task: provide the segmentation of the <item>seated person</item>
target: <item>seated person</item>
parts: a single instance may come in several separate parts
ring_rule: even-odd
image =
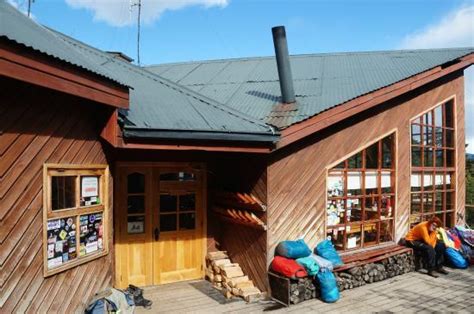
[[[412,248],[416,251],[421,253],[425,265],[428,271],[428,275],[436,278],[439,276],[433,272],[435,271],[444,274],[449,273],[443,268],[444,254],[446,248],[443,242],[437,239],[437,228],[443,224],[438,217],[434,216],[429,220],[418,224],[411,229],[407,234],[405,238],[407,246]]]

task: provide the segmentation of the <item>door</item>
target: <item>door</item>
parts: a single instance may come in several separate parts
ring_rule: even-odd
[[[132,284],[140,286],[153,285],[202,278],[203,272],[205,232],[204,233],[205,183],[204,171],[195,165],[183,164],[164,165],[160,164],[132,165],[118,165],[116,196],[115,234],[116,266],[116,286],[122,288]]]
[[[160,284],[200,278],[203,276],[203,198],[201,173],[188,168],[162,168],[157,170],[156,177],[159,181],[156,187],[156,205],[153,210],[154,220],[154,229],[153,233],[155,240],[153,247],[153,256],[156,261],[153,265],[154,284]]]

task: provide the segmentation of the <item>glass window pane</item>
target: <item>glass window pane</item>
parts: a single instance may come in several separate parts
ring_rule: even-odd
[[[328,197],[334,197],[343,196],[344,194],[344,181],[343,172],[331,172],[328,177],[327,181],[327,185]]]
[[[160,228],[162,232],[171,231],[176,231],[177,229],[177,215],[175,214],[163,214],[161,215],[160,216]]]
[[[452,130],[447,130],[446,128],[445,132],[446,136],[446,147],[454,148],[454,131]]]
[[[421,213],[421,194],[419,193],[415,193],[411,194],[411,214]]]
[[[424,151],[424,166],[427,167],[432,167],[433,165],[433,160],[434,156],[433,149],[431,148],[425,148]]]
[[[382,196],[381,203],[381,219],[393,217],[392,216],[393,213],[392,210],[394,202],[394,198],[392,197],[386,196]]]
[[[433,193],[424,193],[423,196],[423,213],[430,213],[434,212],[434,206],[433,208],[434,202],[434,200]]]
[[[443,192],[436,192],[435,207],[435,211],[438,212],[443,210]]]
[[[452,228],[454,225],[454,212],[447,212],[446,214],[445,227],[448,228]]]
[[[51,176],[51,206],[53,211],[63,209],[76,207],[75,197],[76,189],[76,176]]]
[[[195,209],[195,202],[196,202],[194,193],[189,193],[191,194],[187,194],[181,195],[179,197],[179,210],[182,211],[194,211]]]
[[[349,171],[347,174],[347,195],[350,196],[358,195],[362,195],[362,172],[358,171]]]
[[[424,126],[423,129],[423,142],[425,146],[430,146],[434,145],[433,140],[433,129],[432,127]]]
[[[195,213],[183,213],[185,214],[180,214],[179,219],[179,229],[182,230],[190,230],[195,229]]]
[[[426,191],[432,191],[434,188],[434,177],[432,173],[425,173],[423,176],[423,190]]]
[[[419,147],[412,147],[412,166],[413,166],[417,167],[422,166],[421,161],[421,148]]]
[[[420,173],[416,173],[416,172],[411,175],[411,191],[421,191],[422,181],[422,174]]]
[[[365,194],[368,195],[374,194],[378,194],[378,175],[376,171],[366,171],[365,176]]]
[[[348,168],[351,169],[358,169],[362,168],[362,152],[359,152],[348,159]]]
[[[435,119],[435,125],[439,127],[443,126],[443,115],[442,106],[439,106],[434,109]]]
[[[195,181],[195,177],[194,173],[182,172],[171,172],[169,173],[164,173],[160,174],[160,180],[163,181]]]
[[[81,191],[80,206],[89,206],[96,205],[100,204],[99,192],[100,176],[80,176]]]
[[[382,168],[392,168],[392,148],[393,140],[394,136],[390,136],[385,138],[382,140]]]
[[[334,167],[334,169],[344,169],[345,167],[345,163],[344,161]]]
[[[128,193],[144,193],[145,191],[145,175],[144,175],[140,173],[132,173],[127,176],[127,189]]]
[[[445,150],[446,152],[446,166],[449,167],[454,167],[455,165],[455,157],[454,150]]]
[[[349,225],[345,228],[347,235],[346,249],[352,249],[359,248],[361,245],[361,225]]]
[[[434,141],[436,146],[438,147],[442,147],[443,145],[443,129],[439,127],[436,127],[435,130],[435,141]]]
[[[366,168],[369,169],[377,169],[378,167],[378,142],[377,142],[366,149]]]
[[[94,214],[80,215],[80,246],[79,255],[81,256],[93,253],[103,249],[103,230],[102,213],[92,213]]]
[[[414,227],[414,226],[422,221],[422,216],[420,215],[411,215],[410,218],[410,228]]]
[[[141,195],[137,195],[139,196],[128,196],[128,214],[144,213],[145,211],[145,196]]]
[[[424,124],[431,125],[433,124],[432,116],[432,112],[431,111],[427,112],[427,113],[423,115]]]
[[[445,226],[445,214],[443,213],[438,213],[434,215],[439,218],[441,220],[442,224],[442,226]]]
[[[166,212],[176,212],[177,210],[177,197],[176,195],[166,194],[161,194],[160,197],[160,211],[161,213]]]
[[[69,261],[73,260],[77,257],[76,246],[76,224],[75,217],[68,217],[66,218],[47,220],[47,257],[48,269],[56,268]]]
[[[420,126],[416,124],[412,124],[411,127],[412,144],[421,144],[421,126]]]
[[[351,198],[346,200],[346,210],[347,222],[357,222],[362,220],[362,198]]]
[[[339,227],[341,228],[328,229],[327,234],[327,236],[338,251],[343,250],[344,243],[344,239],[345,227]]]
[[[140,215],[142,216],[128,216],[127,219],[127,232],[130,234],[140,234],[145,232],[145,216]]]
[[[454,193],[452,192],[447,192],[446,195],[446,210],[454,210]]]
[[[344,213],[343,202],[342,200],[330,200],[332,201],[328,201],[327,216],[327,225],[330,226],[339,224],[344,223],[343,217]]]
[[[375,220],[380,218],[379,215],[378,211],[379,197],[366,197],[365,202],[365,220]]]
[[[453,182],[454,178],[453,173],[448,173],[445,175],[445,179],[446,189],[454,189],[454,180]]]
[[[365,247],[377,244],[377,237],[378,227],[379,223],[371,223],[369,224],[365,224],[364,227],[364,247]]]
[[[386,171],[382,171],[381,174],[381,183],[382,193],[391,193],[395,191],[392,191],[391,172]]]
[[[436,167],[444,167],[444,154],[443,150],[438,149],[437,151],[436,149],[435,159],[436,157]]]
[[[438,190],[443,190],[444,188],[444,174],[442,173],[436,173],[435,178],[435,189]]]
[[[385,220],[387,221],[382,221],[380,227],[380,242],[387,242],[394,241],[393,234],[394,236],[393,221],[394,220]]]
[[[453,103],[454,102],[450,101],[446,103],[445,104],[445,126],[448,127],[454,127],[454,118],[453,107]]]

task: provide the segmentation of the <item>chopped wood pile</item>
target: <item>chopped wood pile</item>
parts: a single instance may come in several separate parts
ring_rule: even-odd
[[[232,263],[225,251],[219,251],[215,252],[209,252],[206,257],[206,277],[213,285],[217,289],[221,291],[224,296],[228,299],[235,297],[242,297],[246,302],[251,302],[259,300],[261,296],[261,292],[243,272],[238,263]]]
[[[313,299],[319,296],[318,290],[315,284],[314,285],[314,281],[310,276],[305,278],[301,278],[297,280],[290,280],[290,302],[293,304],[297,304],[301,302],[306,300]]]
[[[350,269],[335,273],[339,291],[350,289],[389,278],[410,272],[415,270],[414,256],[409,253],[405,253],[393,256],[392,256],[375,263],[369,263],[364,265],[351,268]]]
[[[226,192],[220,191],[218,192],[214,192],[213,207],[213,211],[217,214],[218,218],[228,222],[239,224],[262,230],[266,230],[267,228],[265,223],[261,217],[266,212],[266,207],[256,196],[247,193],[231,192]]]

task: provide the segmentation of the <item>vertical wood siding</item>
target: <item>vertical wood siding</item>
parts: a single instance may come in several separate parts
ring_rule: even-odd
[[[396,153],[397,171],[397,191],[395,236],[397,240],[404,236],[408,229],[410,194],[410,119],[452,95],[456,95],[457,121],[457,144],[456,142],[458,168],[457,173],[457,212],[464,214],[464,158],[464,84],[462,73],[456,73],[435,83],[376,108],[370,112],[353,118],[318,134],[313,138],[277,153],[268,166],[268,225],[267,264],[272,260],[276,245],[283,240],[303,237],[312,248],[325,237],[326,167],[353,152],[358,151],[361,147],[393,129],[398,129],[398,148]]]
[[[104,164],[108,163],[98,136],[100,129],[100,112],[95,105],[56,93],[11,80],[2,80],[0,127],[2,131],[0,137],[0,268],[0,305],[5,313],[14,312],[27,312],[31,313],[58,312],[65,313],[84,308],[90,296],[112,284],[112,233],[109,234],[110,253],[106,256],[47,278],[43,277],[42,229],[43,193],[43,163],[92,164]],[[109,194],[110,203],[112,207],[112,198]],[[112,218],[110,214],[110,227]]]

